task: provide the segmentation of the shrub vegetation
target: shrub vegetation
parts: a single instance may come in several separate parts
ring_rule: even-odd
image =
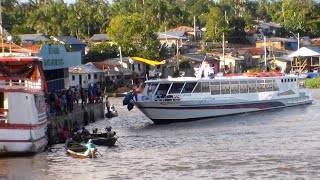
[[[317,78],[307,79],[306,81],[306,85],[307,87],[312,89],[319,88],[320,88],[320,77],[315,77]]]

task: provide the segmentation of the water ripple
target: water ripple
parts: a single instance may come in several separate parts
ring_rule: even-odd
[[[318,101],[320,97],[320,90],[313,90],[315,100],[313,104],[269,111],[198,121],[165,125],[155,125],[136,108],[129,112],[122,104],[122,98],[109,98],[116,107],[120,116],[114,118],[101,120],[89,125],[87,129],[100,128],[101,131],[107,125],[111,125],[119,137],[119,141],[115,147],[98,147],[99,152],[103,155],[95,159],[79,159],[68,156],[65,152],[63,143],[51,147],[50,152],[41,153],[31,157],[19,158],[6,158],[0,159],[0,179],[77,179],[157,179],[180,179],[184,180],[195,179],[320,179],[320,157],[320,146],[318,142],[320,138],[320,117],[319,113],[320,105]]]

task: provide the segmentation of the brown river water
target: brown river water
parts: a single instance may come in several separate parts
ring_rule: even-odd
[[[116,147],[109,148],[105,147],[98,147],[99,152],[103,155],[95,159],[78,159],[70,157],[65,153],[63,144],[54,145],[49,152],[44,152],[31,157],[5,158],[0,159],[0,179],[27,180],[57,179],[61,180],[70,179],[176,179],[279,179],[320,179],[320,90],[313,90],[314,102],[310,105],[305,105],[275,110],[252,113],[191,122],[162,125],[155,125],[136,108],[129,112],[122,104],[122,98],[109,98],[110,102],[115,105],[120,116],[110,119],[101,120],[87,126],[89,130],[96,127],[102,130],[107,125],[111,125],[119,137],[119,142]]]

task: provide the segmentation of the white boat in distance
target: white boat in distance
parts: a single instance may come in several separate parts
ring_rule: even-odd
[[[239,76],[221,77],[213,79],[207,78],[185,77],[163,79],[149,80],[145,82],[143,92],[137,100],[133,102],[138,109],[156,124],[165,124],[169,123],[190,121],[208,118],[238,114],[285,107],[312,103],[313,99],[311,93],[305,86],[305,80],[293,75],[284,75],[277,73],[262,73],[253,75],[258,77]]]
[[[48,142],[46,133],[47,129],[47,123],[48,123],[46,111],[47,107],[45,101],[44,95],[46,90],[46,83],[45,83],[41,60],[37,57],[32,57],[21,54],[17,54],[13,57],[11,53],[10,56],[0,56],[0,155],[3,156],[33,154],[44,150]]]

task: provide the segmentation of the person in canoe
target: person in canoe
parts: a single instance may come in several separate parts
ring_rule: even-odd
[[[92,139],[89,139],[86,145],[87,149],[84,154],[89,157],[94,158],[96,157],[96,154],[97,150],[96,145],[92,143]]]
[[[113,138],[116,134],[116,132],[110,130],[113,128],[111,126],[107,126],[105,129],[107,130],[106,137],[108,139],[109,139]]]
[[[90,136],[90,133],[83,125],[81,135],[84,139],[85,138]]]

